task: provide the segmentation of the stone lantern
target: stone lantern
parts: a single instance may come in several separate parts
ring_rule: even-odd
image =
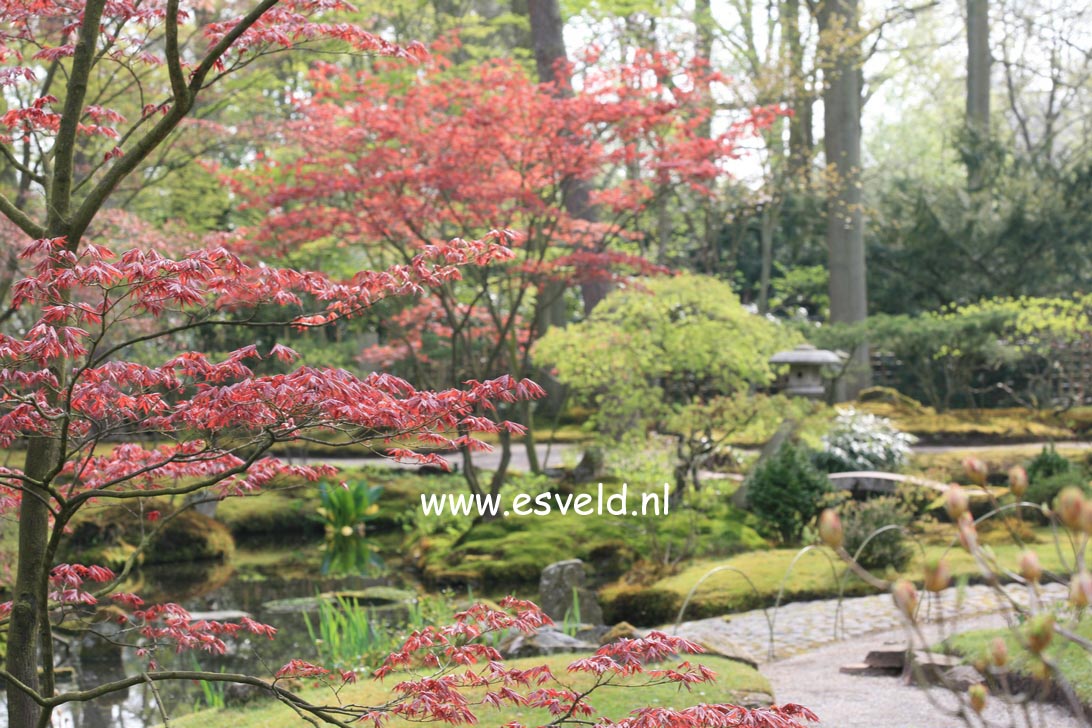
[[[835,352],[819,349],[807,343],[800,345],[793,350],[778,352],[769,360],[771,364],[786,364],[790,367],[784,390],[786,394],[818,399],[824,397],[826,390],[823,374],[824,367],[840,367],[844,360]]]

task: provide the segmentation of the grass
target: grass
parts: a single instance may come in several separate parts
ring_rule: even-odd
[[[970,663],[982,660],[988,662],[991,643],[998,636],[1005,640],[1010,658],[1007,667],[1011,672],[1024,677],[1032,677],[1037,658],[1021,646],[1018,638],[1011,629],[1002,628],[991,630],[978,630],[961,633],[950,637],[937,647],[966,657]],[[1047,656],[1055,662],[1064,678],[1072,687],[1084,706],[1092,704],[1092,655],[1079,645],[1056,635],[1047,649]],[[1086,616],[1075,631],[1085,639],[1092,639],[1092,618]]]
[[[616,721],[638,707],[663,706],[682,708],[701,703],[731,702],[756,693],[771,694],[769,682],[754,669],[737,662],[713,656],[702,656],[699,661],[717,672],[716,682],[696,686],[690,692],[672,685],[626,689],[621,687],[603,688],[592,695],[590,702],[597,711],[597,716],[606,716]],[[300,718],[290,709],[278,703],[268,703],[258,707],[243,709],[231,708],[172,718],[170,726],[178,728],[235,728],[243,725],[267,728],[293,728],[300,725]],[[378,706],[390,698],[392,685],[397,682],[397,675],[383,683],[367,680],[348,686],[336,698],[328,689],[310,688],[301,691],[304,698],[317,703],[336,702]],[[545,711],[507,707],[499,710],[481,706],[476,712],[483,725],[501,725],[514,720],[527,725],[545,725],[551,719]],[[520,669],[545,664],[570,687],[577,690],[586,689],[591,683],[589,676],[567,676],[566,668],[575,655],[556,655],[548,657],[505,661],[509,667]],[[414,725],[404,721],[391,721],[391,728]]]

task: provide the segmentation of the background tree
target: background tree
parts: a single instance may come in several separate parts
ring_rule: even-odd
[[[475,268],[462,282],[438,289],[433,299],[382,323],[384,346],[368,354],[371,361],[411,373],[422,382],[448,383],[487,378],[504,371],[533,373],[530,345],[541,335],[561,292],[583,283],[621,280],[626,273],[652,271],[630,240],[641,213],[675,185],[701,186],[721,173],[716,161],[731,155],[738,140],[771,118],[764,110],[711,139],[694,134],[701,121],[700,85],[694,82],[695,72],[669,56],[638,53],[630,64],[586,72],[580,94],[558,94],[556,84],[535,84],[522,69],[503,62],[486,63],[470,73],[448,71],[441,59],[429,72],[409,79],[401,73],[359,78],[329,67],[316,77],[316,93],[300,106],[300,118],[283,129],[295,151],[270,160],[236,182],[236,190],[269,221],[249,234],[266,250],[296,250],[332,239],[356,252],[366,264],[409,260],[440,240],[468,234],[483,220],[515,232],[518,257],[511,265]],[[566,201],[575,181],[596,187],[590,201],[601,210],[597,224],[571,212]],[[504,481],[509,441],[501,439],[502,462],[488,486],[477,483],[469,451],[463,454],[471,490],[498,491]],[[641,176],[621,178],[618,168],[636,166]],[[533,437],[525,441],[534,468]],[[664,76],[676,80],[671,88],[660,84]]]
[[[753,394],[773,381],[775,373],[768,360],[777,351],[791,347],[800,340],[794,331],[745,310],[727,284],[711,278],[688,274],[645,281],[633,289],[611,293],[586,321],[547,333],[536,346],[535,355],[542,363],[556,367],[557,375],[594,411],[593,420],[600,434],[609,441],[635,440],[643,445],[650,431],[672,436],[676,441],[676,486],[672,497],[680,501],[689,483],[697,484],[696,473],[703,459],[728,437],[739,433],[751,420],[786,404],[769,402]]]

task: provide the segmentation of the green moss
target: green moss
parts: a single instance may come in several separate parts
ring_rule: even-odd
[[[726,559],[699,559],[690,562],[676,574],[653,581],[648,587],[668,591],[683,599],[695,585],[713,569],[727,567],[701,583],[686,610],[685,618],[693,619],[773,605],[780,589],[784,586],[783,602],[837,596],[840,582],[847,569],[826,549],[813,549],[798,560],[790,573],[790,566],[800,551],[796,549],[771,549],[767,551],[742,553]],[[954,530],[950,525],[938,529],[941,533],[930,539],[922,539],[926,560],[946,556],[955,578],[981,579],[980,572],[972,557],[957,544],[951,549]],[[1045,571],[1065,572],[1049,528],[1037,528],[1032,531],[1039,545],[1035,548]],[[1015,571],[1023,548],[1010,539],[997,538],[991,548],[1001,566]],[[923,572],[921,551],[915,546],[914,557],[901,574],[920,584]],[[875,591],[850,573],[845,580],[845,594],[863,594]],[[632,587],[624,584],[613,584],[599,591],[601,598],[607,605]],[[1073,561],[1072,550],[1063,539],[1062,551],[1071,567]],[[896,578],[900,573],[888,569],[877,573],[887,578]]]
[[[1092,421],[1092,415],[1083,412],[1059,414],[1049,410],[1034,411],[1023,408],[999,408],[972,410],[951,410],[941,413],[907,398],[901,398],[894,401],[890,399],[863,401],[854,405],[862,411],[892,419],[900,430],[911,433],[927,442],[948,441],[995,441],[1062,440],[1074,438],[1080,429],[1086,429]]]
[[[472,586],[477,590],[502,592],[509,588],[530,589],[537,585],[542,567],[565,558],[582,558],[591,568],[593,578],[601,583],[621,575],[639,561],[661,563],[690,554],[698,556],[724,555],[765,546],[765,541],[755,530],[753,517],[731,506],[726,491],[717,490],[719,484],[709,483],[690,506],[671,510],[668,515],[639,517],[562,515],[556,512],[546,516],[508,517],[480,523],[465,534],[466,522],[450,532],[425,532],[415,537],[409,550],[430,586]],[[546,483],[528,488],[506,489],[503,496],[510,499],[515,492],[534,493],[533,488],[550,486]],[[604,482],[605,497],[620,490],[620,482]],[[630,487],[628,492],[631,503],[642,488]],[[597,495],[597,484],[578,489]],[[422,517],[423,527],[429,522]]]
[[[596,718],[602,716],[618,721],[636,708],[650,706],[682,708],[697,704],[741,701],[757,694],[773,695],[768,681],[754,669],[738,662],[713,656],[702,656],[695,661],[710,667],[718,675],[713,683],[695,685],[692,690],[680,690],[676,685],[664,684],[624,690],[626,682],[642,682],[631,679],[621,680],[619,685],[598,690],[588,700],[596,710]],[[172,719],[170,724],[179,728],[234,728],[242,725],[269,728],[292,728],[300,724],[299,715],[283,705],[266,702],[255,708],[214,710]],[[383,683],[362,678],[358,684],[346,686],[338,693],[336,703],[361,705],[382,705],[391,698],[392,678]],[[545,711],[506,706],[498,710],[478,705],[475,710],[482,725],[502,725],[512,721],[527,725],[546,725],[552,719]],[[565,670],[575,655],[558,655],[547,657],[506,661],[509,667],[520,669],[546,664],[555,675],[562,676],[566,687],[579,691],[589,688],[593,680],[585,675],[575,676]],[[328,689],[308,688],[300,691],[305,699],[317,704],[329,704],[334,698]],[[413,724],[392,719],[391,728],[402,728]],[[549,683],[542,687],[558,687]]]

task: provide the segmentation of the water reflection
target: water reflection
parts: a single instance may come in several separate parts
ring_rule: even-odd
[[[258,621],[272,625],[279,630],[276,639],[270,640],[247,633],[228,643],[228,654],[188,653],[179,655],[169,652],[156,655],[161,669],[196,669],[246,673],[269,676],[290,659],[298,657],[316,662],[320,658],[314,643],[309,637],[302,613],[317,606],[315,596],[321,592],[361,590],[376,586],[392,585],[391,580],[353,574],[335,578],[319,576],[288,579],[263,574],[257,578],[239,578],[230,564],[209,563],[145,568],[133,576],[139,590],[157,602],[176,601],[196,615],[214,610],[245,612]],[[66,705],[55,713],[53,725],[65,728],[145,728],[163,723],[156,692],[168,717],[187,714],[204,702],[199,684],[166,681],[157,683],[155,692],[145,683],[87,703]],[[132,648],[121,649],[115,646],[73,644],[65,663],[70,682],[59,689],[89,688],[147,670],[147,658],[138,657]],[[0,690],[0,728],[7,728],[6,711]],[[297,604],[286,610],[284,604]]]

